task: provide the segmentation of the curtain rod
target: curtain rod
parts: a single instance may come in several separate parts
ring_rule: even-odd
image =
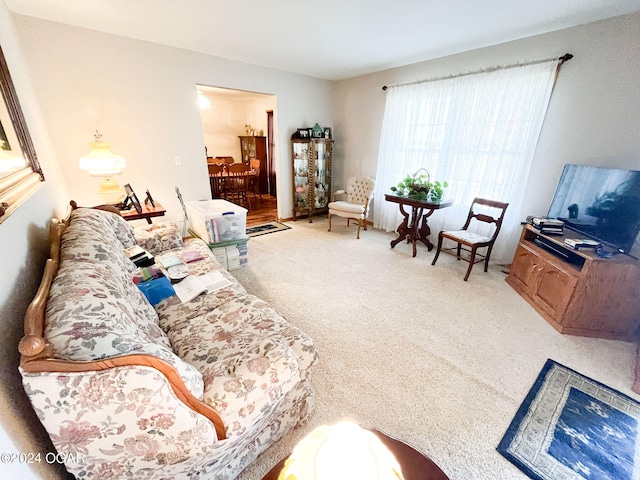
[[[555,59],[555,57],[546,59],[514,64],[503,66],[498,66],[462,73],[428,79],[421,80],[410,82],[392,84],[388,86],[384,85],[381,90],[385,91],[389,88],[393,87],[410,85],[430,82],[434,81],[454,78],[482,73],[486,73],[504,69],[512,68],[530,65],[547,62]],[[558,66],[571,59],[574,55],[567,53],[558,58],[559,62]]]

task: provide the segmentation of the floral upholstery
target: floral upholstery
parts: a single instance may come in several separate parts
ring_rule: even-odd
[[[115,235],[125,248],[129,248],[137,243],[134,234],[134,229],[129,222],[119,215],[112,213],[108,215],[104,214],[104,218],[111,226]],[[83,213],[83,215],[91,215],[91,209],[88,209],[88,211]]]
[[[467,230],[459,230],[457,231],[447,231],[447,235],[451,237],[454,240],[460,240],[471,243],[482,243],[489,242],[492,238]]]
[[[166,250],[183,247],[183,241],[179,232],[177,226],[174,222],[166,221],[159,223],[136,227],[133,232],[136,243],[154,255]]]
[[[189,390],[198,398],[202,398],[203,388],[202,375],[190,364],[181,360],[172,350],[168,338],[159,326],[157,314],[132,280],[133,264],[124,254],[124,246],[116,236],[107,219],[112,213],[84,208],[74,210],[69,225],[62,237],[60,266],[52,286],[45,316],[45,336],[54,348],[58,356],[69,360],[88,361],[115,357],[133,353],[153,355],[169,363],[178,371]]]
[[[83,463],[68,461],[66,468],[78,478],[197,479],[232,479],[282,435],[307,419],[314,407],[308,377],[319,356],[309,338],[259,298],[249,294],[234,278],[220,266],[206,244],[198,239],[162,242],[164,249],[155,254],[178,253],[183,249],[199,251],[203,258],[188,264],[191,275],[218,269],[232,282],[230,286],[184,304],[174,295],[152,307],[131,279],[134,268],[123,252],[129,241],[127,225],[106,216],[107,212],[88,209],[76,209],[62,238],[61,261],[46,307],[45,335],[57,358],[82,361],[110,358],[138,353],[156,356],[173,366],[189,391],[218,413],[225,426],[227,439],[219,440],[212,422],[182,401],[162,372],[150,366],[130,365],[89,372],[26,372],[21,368],[24,386],[35,410],[60,454],[83,453]]]

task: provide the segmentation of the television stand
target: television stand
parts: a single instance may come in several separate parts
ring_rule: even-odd
[[[621,254],[608,258],[599,258],[593,250],[582,249],[574,250],[564,245],[564,238],[574,238],[579,235],[569,230],[562,235],[544,235],[527,223],[523,229],[506,281],[560,333],[635,342],[640,324],[640,262],[630,256]]]

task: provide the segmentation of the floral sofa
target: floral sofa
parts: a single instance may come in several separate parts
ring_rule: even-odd
[[[52,221],[52,249],[40,288],[25,317],[25,335],[19,345],[23,383],[31,403],[69,471],[78,478],[111,479],[233,479],[266,448],[310,415],[313,405],[309,382],[309,373],[319,357],[311,340],[263,301],[249,293],[218,264],[205,243],[196,238],[181,239],[173,223],[134,229],[116,213],[77,207],[64,221]],[[187,265],[193,275],[220,268],[233,285],[182,304],[175,294],[152,306],[131,279],[136,268],[122,251],[137,241],[156,255],[195,249],[203,258]]]

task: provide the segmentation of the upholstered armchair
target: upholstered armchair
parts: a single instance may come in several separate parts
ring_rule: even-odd
[[[347,179],[346,190],[339,190],[334,193],[332,197],[332,201],[328,204],[329,231],[331,231],[331,219],[333,215],[337,215],[341,217],[347,218],[347,227],[351,219],[357,220],[358,224],[357,238],[359,239],[361,226],[367,231],[366,220],[369,214],[375,186],[375,180],[369,177],[351,177]],[[340,195],[346,195],[346,200],[335,200]]]

